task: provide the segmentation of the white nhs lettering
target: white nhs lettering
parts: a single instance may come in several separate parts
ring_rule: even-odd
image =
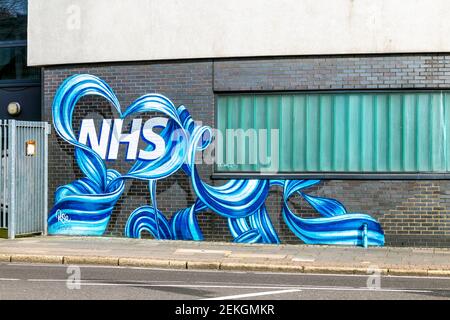
[[[142,119],[133,119],[130,132],[128,133],[122,133],[123,119],[104,119],[102,122],[99,135],[98,136],[93,119],[83,119],[81,125],[79,137],[78,141],[82,144],[89,146],[104,159],[109,160],[116,160],[118,156],[119,147],[121,143],[127,144],[126,160],[153,160],[162,156],[165,151],[165,142],[163,138],[152,130],[155,128],[165,128],[168,122],[168,118],[158,117],[147,120],[142,127]],[[139,140],[141,137],[147,144],[151,146],[150,150],[138,150]]]

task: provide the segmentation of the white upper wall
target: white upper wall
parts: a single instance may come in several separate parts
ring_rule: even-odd
[[[450,52],[450,0],[444,0],[29,0],[28,49],[28,65],[40,65],[97,62],[224,57],[273,56],[323,54],[434,52]]]

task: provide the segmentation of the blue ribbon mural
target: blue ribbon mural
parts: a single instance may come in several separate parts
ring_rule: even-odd
[[[139,238],[142,231],[146,231],[158,239],[203,240],[203,235],[197,220],[197,214],[205,210],[227,218],[229,228],[235,242],[246,243],[281,243],[266,209],[265,202],[271,187],[280,187],[283,191],[282,215],[287,225],[294,234],[307,244],[375,245],[380,246],[384,244],[384,234],[379,223],[369,215],[347,212],[344,206],[337,200],[313,196],[304,192],[308,187],[318,184],[320,180],[273,180],[263,179],[231,180],[220,186],[209,185],[201,180],[195,165],[195,155],[208,147],[213,136],[209,127],[196,125],[184,105],[177,107],[167,98],[158,94],[147,94],[137,99],[123,113],[116,95],[101,78],[86,74],[72,76],[65,80],[58,89],[52,106],[54,127],[60,137],[75,147],[76,160],[85,177],[81,179],[60,187],[56,191],[54,207],[50,211],[48,221],[50,234],[76,235],[102,235],[105,231],[116,203],[123,193],[126,179],[138,179],[148,181],[151,204],[140,207],[131,213],[125,227],[125,233],[127,237]],[[74,110],[80,98],[89,95],[97,95],[109,101],[121,119],[142,113],[159,112],[169,119],[159,134],[166,145],[161,156],[151,160],[138,158],[127,173],[123,173],[107,168],[104,159],[88,145],[78,141],[73,131],[72,120]],[[169,221],[158,208],[156,196],[157,181],[173,174],[181,169],[189,178],[197,198],[192,206],[174,213]],[[301,196],[322,216],[317,218],[301,218],[294,214],[288,204],[289,198],[296,194]],[[144,151],[155,151],[155,144],[150,142]]]

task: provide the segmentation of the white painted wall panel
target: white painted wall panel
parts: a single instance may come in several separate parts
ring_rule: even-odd
[[[450,1],[446,0],[226,0],[29,0],[28,53],[28,65],[37,65],[122,61],[196,58],[329,54],[422,52],[450,52]]]

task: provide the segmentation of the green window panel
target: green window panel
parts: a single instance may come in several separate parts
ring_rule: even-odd
[[[264,94],[219,95],[217,102],[217,172],[287,173],[445,173],[450,171],[450,144],[446,141],[450,134],[450,91],[404,91],[402,92],[363,92]]]

